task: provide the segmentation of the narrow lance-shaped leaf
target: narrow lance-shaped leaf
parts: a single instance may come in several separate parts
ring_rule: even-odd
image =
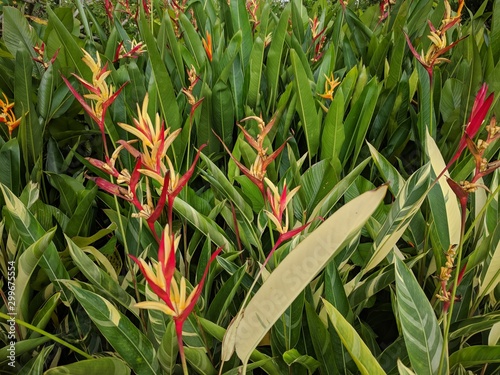
[[[233,325],[223,341],[234,340],[234,347],[239,357],[246,363],[250,355],[269,329],[283,313],[286,309],[326,264],[330,258],[342,248],[354,234],[358,233],[385,196],[388,187],[384,186],[376,190],[364,193],[341,208],[321,225],[303,241],[281,262],[252,299],[244,311],[243,317]]]
[[[410,223],[412,218],[416,215],[427,194],[430,181],[430,165],[427,164],[411,176],[401,190],[392,206],[387,218],[377,236],[374,242],[374,253],[369,261],[363,271],[365,273],[377,266],[390,252],[404,232]]]
[[[153,346],[149,340],[127,317],[120,312],[106,299],[94,293],[81,288],[76,283],[67,281],[66,284],[73,293],[94,323],[109,343],[136,373],[153,375],[157,373],[157,363],[154,357]]]
[[[444,364],[439,372],[441,354],[444,349],[443,340],[440,328],[433,309],[426,296],[412,273],[402,261],[396,258],[395,263],[397,306],[407,350],[412,366],[416,373],[420,375],[430,374],[434,375],[447,373],[447,363]],[[444,356],[446,362],[448,357]]]
[[[352,327],[337,309],[327,301],[323,300],[324,305],[329,318],[332,324],[340,338],[343,344],[356,364],[361,374],[366,375],[379,375],[386,374],[382,368],[354,328]]]

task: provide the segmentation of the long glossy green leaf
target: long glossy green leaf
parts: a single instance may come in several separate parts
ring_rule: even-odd
[[[32,375],[43,374],[44,366],[47,359],[55,345],[50,345],[48,346],[44,346],[40,351],[36,357],[31,359],[18,373],[18,375]]]
[[[283,354],[283,358],[286,363],[290,366],[294,364],[299,364],[306,368],[310,373],[314,373],[314,372],[320,365],[318,361],[312,357],[308,355],[303,355],[299,353],[296,349],[291,349]]]
[[[60,44],[68,62],[72,62],[70,66],[75,68],[77,74],[81,77],[87,78],[89,70],[88,68],[82,60],[83,54],[82,50],[75,40],[74,36],[70,33],[58,17],[50,7],[46,7],[50,25],[55,31],[59,40]]]
[[[36,53],[33,47],[39,43],[39,39],[35,30],[28,22],[26,17],[18,8],[7,6],[2,6],[3,20],[3,28],[2,39],[10,53],[14,56],[16,56],[18,49],[23,48],[30,52],[31,57],[36,58]],[[41,76],[42,71],[42,67],[36,67]]]
[[[205,65],[205,62],[208,61],[205,51],[202,44],[201,38],[195,29],[191,22],[182,11],[179,18],[180,22],[184,35],[184,40],[188,49],[189,50],[197,65],[196,67],[197,71],[201,71]]]
[[[109,298],[119,303],[137,316],[138,316],[138,309],[133,306],[136,302],[108,273],[98,266],[67,236],[65,236],[69,252],[75,264],[100,294]]]
[[[231,18],[232,26],[235,33],[240,29],[242,33],[242,40],[240,52],[240,57],[244,72],[245,68],[248,63],[251,52],[252,51],[253,39],[252,31],[246,7],[244,0],[235,0],[230,2],[229,7],[230,5]]]
[[[154,355],[153,346],[147,337],[124,315],[120,312],[106,299],[94,293],[84,289],[69,281],[65,283],[74,294],[76,298],[85,310],[91,319],[109,343],[136,373],[156,375],[158,365]]]
[[[450,366],[453,370],[457,365],[462,365],[463,367],[480,366],[490,363],[500,363],[500,346],[474,345],[475,346],[466,347],[459,350],[454,353],[450,355]]]
[[[272,40],[269,49],[266,61],[266,74],[269,91],[268,97],[269,95],[268,108],[274,108],[276,100],[278,96],[278,90],[279,78],[282,67],[282,57],[284,46],[285,37],[287,33],[288,24],[291,10],[291,5],[287,4],[282,12],[277,26],[273,33]]]
[[[217,134],[222,138],[227,147],[232,148],[233,138],[233,133],[235,125],[235,114],[232,93],[228,85],[221,81],[218,81],[214,86],[212,90],[212,127]]]
[[[39,114],[45,121],[45,125],[48,123],[50,111],[52,107],[52,104],[54,92],[55,77],[54,76],[54,68],[53,64],[50,64],[44,73],[41,79],[38,89],[38,94],[37,109]]]
[[[459,207],[455,195],[448,184],[445,178],[441,178],[438,183],[429,193],[429,201],[434,223],[443,250],[447,250],[450,245],[458,244],[460,240],[460,236],[461,216]],[[438,176],[445,168],[445,162],[434,139],[430,136],[429,132],[426,132],[426,152],[430,160],[434,176]]]
[[[374,253],[363,270],[364,274],[375,267],[389,254],[393,247],[402,235],[410,223],[412,219],[417,213],[427,194],[430,181],[430,164],[426,165],[413,174],[406,182],[393,204],[385,221],[374,242]]]
[[[260,92],[262,73],[263,69],[264,51],[265,46],[263,41],[258,35],[254,41],[252,51],[250,57],[250,61],[249,65],[250,73],[249,86],[247,96],[247,103],[252,109],[257,110],[260,97]]]
[[[213,221],[204,216],[187,203],[177,197],[174,202],[174,210],[188,221],[197,229],[201,231],[204,235],[209,236],[212,241],[218,246],[223,247],[227,251],[233,251],[234,247],[225,236],[223,230]]]
[[[28,161],[28,165],[32,167],[41,156],[43,145],[43,125],[39,120],[32,98],[33,88],[32,78],[33,64],[32,57],[28,51],[23,47],[17,50],[16,57],[16,65],[14,81],[15,85],[14,91],[15,107],[15,113],[17,118],[22,118],[18,135],[24,159]]]
[[[2,190],[5,201],[5,207],[3,213],[7,220],[7,227],[11,230],[15,230],[24,246],[27,248],[41,238],[46,233],[40,224],[36,219],[26,208],[18,198],[7,188],[0,183],[0,189]],[[44,252],[39,262],[49,278],[54,284],[58,290],[61,290],[65,301],[70,301],[69,297],[66,292],[62,287],[60,280],[69,279],[69,275],[61,260],[58,252],[54,244],[50,243]]]
[[[163,370],[168,375],[174,374],[174,370],[175,368],[178,351],[179,350],[175,330],[174,322],[170,321],[166,329],[159,348],[158,349],[158,360]]]
[[[170,16],[169,12],[164,12],[162,23],[164,25],[169,48],[171,52],[176,65],[178,75],[181,83],[185,85],[185,68],[183,62],[180,48],[179,41],[175,35],[174,27]]]
[[[309,303],[305,303],[305,308],[308,326],[314,350],[315,357],[319,362],[321,373],[326,375],[339,373],[335,360],[335,356],[331,354],[334,352],[328,331],[323,322],[317,314],[313,307]],[[335,349],[335,351],[339,350],[340,349]]]
[[[324,305],[329,318],[332,324],[340,338],[343,344],[356,364],[361,374],[365,375],[386,374],[382,368],[354,328],[349,324],[338,310],[326,300],[323,300]]]
[[[425,294],[418,283],[413,274],[402,261],[396,258],[395,263],[397,306],[403,334],[411,363],[413,368],[417,374],[443,374],[447,373],[447,362],[442,368],[440,373],[439,371],[441,354],[444,349],[441,330],[433,310]],[[444,360],[447,361],[446,355]]]
[[[218,80],[223,82],[227,82],[228,77],[232,70],[233,63],[241,47],[242,39],[242,33],[239,29],[233,36],[230,41],[227,47],[222,56],[220,63],[221,71]]]
[[[486,295],[492,291],[497,287],[500,282],[500,243],[497,243],[495,248],[492,251],[491,257],[485,266],[485,270],[481,276],[481,281],[479,291],[479,297]]]
[[[57,227],[54,227],[43,235],[43,236],[26,249],[19,258],[17,266],[17,275],[15,284],[17,285],[16,294],[17,318],[22,320],[29,321],[29,315],[30,279],[45,251],[51,243]]]
[[[59,305],[61,293],[57,292],[49,298],[48,298],[44,304],[36,313],[32,320],[31,324],[44,331],[47,324],[48,324],[56,307]],[[34,331],[30,331],[28,334],[28,338],[36,338],[42,335],[38,332]]]
[[[157,42],[150,30],[148,22],[142,11],[139,20],[139,29],[146,45],[154,77],[153,81],[158,95],[160,111],[167,127],[170,127],[172,131],[181,127],[181,121],[175,93],[172,82],[162,58],[158,49]]]
[[[335,167],[337,173],[339,173],[341,169],[340,162],[340,152],[345,140],[345,134],[343,125],[344,109],[344,97],[342,91],[338,90],[328,110],[323,126],[321,140],[321,158],[331,158],[331,164]]]
[[[226,340],[234,340],[234,346],[239,357],[246,363],[250,355],[265,334],[287,308],[325,265],[329,259],[343,247],[364,225],[385,195],[388,188],[384,186],[374,191],[367,192],[352,200],[341,208],[301,242],[277,267],[258,291],[244,310],[243,319],[231,326],[232,332],[228,332]]]
[[[10,189],[13,193],[17,195],[20,193],[21,185],[21,159],[19,143],[17,138],[13,138],[1,146],[0,151],[0,160],[3,160],[0,164],[0,182]]]
[[[89,234],[90,225],[92,224],[93,218],[94,209],[93,207],[96,195],[99,187],[95,186],[90,190],[85,190],[78,204],[65,229],[65,232],[68,237],[73,237],[77,235],[81,236],[85,236]]]
[[[316,105],[311,89],[308,77],[300,59],[295,50],[290,50],[293,72],[295,77],[295,81],[297,96],[297,111],[301,120],[306,139],[309,157],[310,158],[314,157],[317,153],[320,142],[320,127]]]
[[[15,343],[15,356],[17,357],[22,355],[26,353],[29,353],[35,349],[39,346],[45,343],[51,339],[49,337],[43,336],[43,337],[32,339],[27,339],[19,341]],[[6,359],[10,355],[9,352],[11,351],[10,346],[10,341],[9,344],[0,349],[0,358]]]
[[[103,357],[99,358],[78,361],[67,365],[54,367],[46,371],[43,375],[68,375],[66,374],[77,375],[102,374],[113,375],[125,375],[130,374],[131,370],[121,359],[114,357]]]
[[[203,348],[184,347],[186,358],[188,362],[195,371],[197,373],[201,375],[216,375],[217,373],[216,369],[215,369]]]
[[[452,324],[450,328],[450,338],[451,340],[462,337],[468,337],[480,332],[491,329],[494,325],[500,322],[500,311],[495,311],[488,314],[480,315],[460,321]]]
[[[248,221],[253,221],[253,212],[251,207],[244,199],[241,195],[229,181],[223,172],[213,163],[209,157],[202,153],[200,156],[202,160],[206,165],[208,169],[207,174],[210,173],[211,177],[214,177],[209,181],[215,188],[225,195],[226,198],[230,199],[237,209],[246,217]]]

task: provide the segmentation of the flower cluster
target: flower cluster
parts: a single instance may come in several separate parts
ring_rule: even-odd
[[[455,266],[456,249],[457,245],[453,244],[449,248],[445,253],[445,257],[446,259],[444,267],[441,267],[440,273],[438,277],[440,284],[440,291],[436,294],[436,298],[443,302],[444,302],[443,311],[446,312],[449,308],[452,295],[452,291],[453,287],[447,285],[450,279]],[[460,283],[464,275],[466,268],[466,264],[459,273],[458,279],[458,283]],[[455,296],[455,301],[460,301],[460,296]]]
[[[14,102],[10,102],[5,94],[6,93],[2,93],[5,100],[0,99],[0,123],[4,123],[7,127],[9,132],[9,136],[12,136],[12,132],[18,127],[21,121],[21,118],[16,118],[16,117],[13,111],[13,108],[15,104]]]
[[[136,59],[146,51],[146,45],[142,42],[138,42],[134,39],[130,41],[130,48],[127,50],[124,45],[123,41],[118,44],[115,54],[114,61],[112,62],[116,62],[122,59],[127,58],[131,58]]]
[[[319,30],[320,23],[316,14],[313,19],[309,19],[311,29],[312,39],[312,45],[314,45],[314,55],[311,60],[312,62],[316,62],[320,60],[324,53],[323,50],[326,41],[326,37],[325,33],[326,27]]]
[[[419,62],[427,71],[432,80],[434,66],[438,65],[444,62],[450,62],[447,58],[441,57],[447,52],[460,42],[464,37],[460,38],[456,41],[448,45],[446,31],[456,24],[460,22],[462,9],[464,4],[464,0],[460,0],[458,9],[455,16],[451,16],[451,7],[448,0],[445,0],[445,7],[446,11],[440,26],[438,30],[429,20],[428,22],[430,30],[428,37],[432,42],[426,53],[419,54],[411,42],[408,35],[405,32],[405,36],[409,47],[412,53]]]
[[[59,48],[57,50],[53,56],[47,61],[45,54],[45,43],[43,42],[42,41],[41,45],[36,44],[33,48],[37,56],[37,57],[31,59],[42,65],[45,70],[49,68],[49,64],[53,64],[57,57],[59,52]]]
[[[324,93],[322,94],[317,94],[324,99],[333,100],[333,94],[335,89],[340,83],[339,78],[335,79],[333,73],[329,77],[325,75],[326,80],[325,82]]]
[[[193,310],[200,296],[210,265],[222,249],[220,248],[212,254],[204,273],[199,283],[188,292],[186,280],[184,276],[180,276],[180,281],[178,282],[175,277],[176,263],[176,254],[180,240],[180,235],[175,234],[171,231],[171,227],[167,224],[163,232],[160,243],[158,254],[158,261],[150,265],[144,260],[134,256],[130,256],[139,267],[147,282],[152,291],[162,300],[160,301],[145,301],[137,303],[135,306],[143,309],[151,309],[160,311],[172,317],[175,325],[178,342],[179,351],[184,367],[185,365],[185,359],[182,338],[182,332],[183,324]]]
[[[82,106],[87,113],[97,124],[101,132],[106,155],[108,157],[108,152],[105,132],[105,118],[108,109],[118,96],[125,85],[123,85],[116,91],[114,86],[107,83],[106,78],[111,74],[111,70],[107,70],[107,63],[103,67],[101,61],[99,54],[97,52],[95,60],[86,50],[82,49],[84,56],[82,60],[90,69],[92,73],[91,83],[87,81],[75,74],[72,75],[90,92],[82,96],[78,92],[72,85],[66,77],[62,77],[64,81],[72,93]],[[91,101],[89,105],[85,99]]]
[[[286,144],[285,142],[275,151],[270,154],[267,153],[268,149],[264,147],[264,142],[268,134],[274,125],[277,117],[273,117],[267,125],[262,118],[255,116],[249,116],[240,121],[244,122],[252,119],[257,121],[260,132],[254,139],[245,128],[239,124],[238,125],[248,143],[253,147],[257,154],[254,162],[249,169],[243,165],[240,161],[236,159],[218,135],[216,135],[217,137],[238,167],[260,190],[264,198],[266,197],[264,183],[264,179],[266,175],[267,168],[277,157],[282,151]]]

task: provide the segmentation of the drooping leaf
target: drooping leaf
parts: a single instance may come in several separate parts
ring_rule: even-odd
[[[68,374],[75,375],[87,375],[92,373],[96,373],[114,375],[127,375],[131,373],[131,369],[121,359],[114,357],[100,357],[102,358],[97,358],[79,361],[69,364],[63,366],[59,366],[51,368],[44,373],[44,375],[64,375]]]
[[[254,296],[244,311],[244,315],[236,327],[235,346],[238,356],[246,363],[250,355],[265,334],[292,302],[326,264],[328,260],[346,244],[351,237],[359,231],[380,203],[385,195],[387,189],[385,186],[373,191],[365,193],[342,207],[295,248],[278,266]]]

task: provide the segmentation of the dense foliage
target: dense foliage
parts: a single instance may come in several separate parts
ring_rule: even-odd
[[[500,85],[500,1],[472,4],[442,0],[359,2],[234,0],[178,1],[78,0],[63,2],[12,2],[3,6],[0,48],[0,239],[3,304],[0,309],[0,373],[39,374],[240,374],[433,374],[498,373],[500,360],[500,259],[499,148],[500,128],[496,123]]]

